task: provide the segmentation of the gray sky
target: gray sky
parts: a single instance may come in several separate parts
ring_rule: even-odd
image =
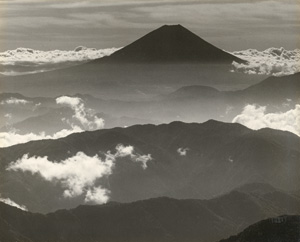
[[[71,50],[80,45],[97,48],[119,47],[126,45],[152,30],[164,24],[181,24],[206,40],[219,47],[230,51],[243,49],[254,48],[261,50],[270,47],[283,47],[287,49],[300,48],[300,0],[275,0],[271,1],[255,0],[200,0],[196,1],[172,0],[112,0],[108,1],[94,0],[0,0],[0,51],[22,47],[44,50],[60,49],[65,50]]]

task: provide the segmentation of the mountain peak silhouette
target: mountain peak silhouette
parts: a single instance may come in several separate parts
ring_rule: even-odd
[[[207,42],[181,25],[165,25],[149,33],[108,57],[102,58],[109,62],[148,63],[179,63],[183,62],[202,63],[223,63],[230,64],[234,61],[240,63],[244,61],[218,48]]]

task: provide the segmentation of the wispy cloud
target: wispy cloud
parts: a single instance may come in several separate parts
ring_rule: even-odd
[[[52,135],[47,135],[43,132],[38,134],[33,133],[19,134],[18,135],[17,131],[12,128],[12,130],[8,132],[0,132],[0,147],[7,147],[18,144],[25,143],[36,140],[52,139],[56,139],[60,138],[65,137],[73,133],[83,132],[84,130],[77,126],[73,126],[69,129],[64,129],[57,132]]]
[[[121,144],[116,147],[117,152],[115,155],[115,156],[120,157],[124,157],[129,156],[133,160],[136,162],[141,163],[142,168],[145,169],[147,168],[147,162],[151,160],[152,160],[151,154],[145,155],[141,155],[134,152],[134,147],[132,146],[124,146]]]
[[[20,205],[15,202],[9,198],[2,198],[0,193],[0,202],[2,202],[8,205],[15,207],[24,211],[28,211],[27,210],[26,206],[22,205]]]
[[[269,128],[281,130],[288,131],[300,136],[300,105],[298,104],[292,109],[286,112],[270,113],[266,113],[266,106],[250,105],[250,104],[245,106],[241,114],[237,115],[231,122],[240,123],[250,128],[255,130],[267,127]]]
[[[133,162],[141,163],[141,167],[146,170],[147,166],[147,162],[152,159],[150,154],[146,155],[141,155],[135,152],[133,146],[126,146],[119,144],[116,148],[115,154],[109,151],[105,154],[105,158],[103,159],[97,155],[91,157],[81,152],[79,152],[75,155],[59,162],[55,161],[49,161],[48,157],[31,157],[27,154],[15,162],[10,163],[7,169],[9,171],[25,171],[30,172],[33,174],[38,174],[47,181],[52,182],[59,181],[62,187],[64,188],[63,197],[67,198],[71,198],[83,195],[85,196],[85,202],[91,202],[99,204],[106,203],[109,199],[110,191],[96,183],[102,178],[107,177],[112,174],[116,162],[118,158],[122,158],[129,157]]]
[[[187,155],[187,151],[191,149],[187,148],[183,148],[181,147],[177,149],[177,153],[181,156],[186,156]]]
[[[97,116],[93,114],[92,110],[86,108],[82,99],[77,97],[62,96],[57,98],[56,99],[56,103],[61,105],[65,105],[71,108],[74,112],[74,113],[73,117],[79,121],[85,130],[92,130],[99,129],[104,127],[104,121],[102,118],[98,118]],[[72,121],[68,120],[69,124]]]

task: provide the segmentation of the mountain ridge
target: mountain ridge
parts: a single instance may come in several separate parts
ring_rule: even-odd
[[[69,210],[59,210],[45,215],[23,211],[0,202],[0,223],[6,226],[0,226],[0,234],[5,242],[18,241],[24,241],[37,242],[46,240],[50,242],[93,241],[97,240],[115,242],[140,241],[146,242],[153,241],[169,242],[190,241],[216,241],[242,231],[246,227],[263,219],[290,213],[296,213],[300,211],[299,205],[292,205],[287,212],[284,203],[279,199],[268,196],[269,192],[264,193],[257,197],[250,193],[232,191],[232,192],[210,200],[186,199],[180,200],[167,197],[161,197],[127,203],[120,203],[112,202],[102,205],[81,205]],[[279,203],[270,211],[268,203],[274,199]],[[288,195],[284,195],[287,200],[291,199]],[[299,199],[294,200],[299,204]]]
[[[256,181],[270,184],[284,190],[289,189],[297,189],[300,182],[298,175],[300,151],[296,148],[300,146],[300,138],[290,133],[273,130],[259,131],[253,131],[239,124],[231,123],[225,123],[211,120],[202,124],[177,122],[159,125],[136,125],[126,128],[114,128],[73,134],[61,139],[34,141],[0,149],[0,170],[3,174],[0,178],[0,192],[5,195],[35,211],[51,211],[61,207],[72,207],[83,201],[84,197],[80,196],[71,200],[61,199],[64,189],[60,185],[45,181],[42,177],[30,175],[21,171],[7,171],[6,168],[11,162],[16,161],[26,154],[30,157],[46,157],[50,161],[60,162],[74,156],[79,152],[91,157],[109,152],[115,152],[116,147],[120,144],[133,147],[136,152],[141,155],[151,155],[152,159],[147,162],[147,169],[142,169],[139,164],[131,162],[129,158],[123,158],[117,161],[110,176],[100,179],[102,186],[110,190],[110,199],[119,202],[126,202],[144,199],[150,197],[165,196],[183,199],[188,198],[210,198],[233,189],[237,186]],[[29,196],[47,197],[47,202],[43,202],[39,199],[31,201]],[[28,194],[25,184],[31,184],[32,188]],[[181,154],[179,149],[186,149],[185,153]],[[48,193],[44,195],[43,189],[49,189]],[[26,192],[26,196],[20,195]],[[267,131],[268,135],[263,134]]]

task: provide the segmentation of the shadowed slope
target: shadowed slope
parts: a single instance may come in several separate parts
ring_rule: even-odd
[[[235,236],[231,236],[230,238],[219,241],[221,242],[265,242],[269,241],[276,242],[274,241],[283,242],[298,242],[300,239],[300,216],[281,216],[279,217],[271,218],[257,223],[249,227],[242,232]]]
[[[300,138],[292,133],[266,129],[255,131],[251,130],[239,124],[223,123],[211,120],[201,124],[193,123],[189,124],[178,122],[160,125],[137,125],[126,128],[118,128],[73,134],[65,138],[54,140],[42,140],[0,149],[0,192],[18,203],[25,204],[31,211],[52,211],[62,207],[69,208],[84,202],[84,197],[76,197],[70,200],[62,198],[64,188],[58,183],[53,183],[43,180],[41,176],[19,171],[9,171],[5,170],[9,163],[17,160],[25,154],[42,157],[47,156],[50,161],[60,162],[75,155],[80,151],[89,156],[93,156],[111,151],[115,153],[115,147],[120,144],[133,146],[136,152],[142,155],[151,154],[152,160],[147,162],[147,169],[142,169],[139,164],[131,162],[128,158],[118,160],[110,176],[99,180],[100,184],[111,191],[110,198],[115,201],[126,202],[160,196],[168,196],[176,198],[210,198],[222,193],[227,192],[240,185],[253,182],[265,182],[282,189],[297,189],[300,183],[299,176]],[[181,148],[187,150],[185,155],[180,155],[177,150]],[[33,195],[36,199],[32,200]]]
[[[280,200],[268,196],[271,192],[258,196],[240,192],[234,191],[220,197],[210,200],[178,200],[165,197],[155,198],[124,204],[113,202],[104,205],[90,206],[83,205],[70,210],[61,210],[44,215],[25,212],[7,205],[0,203],[0,239],[6,242],[25,241],[38,242],[43,241],[54,242],[82,242],[91,241],[114,242],[148,242],[152,241],[165,242],[199,242],[214,241],[224,238],[241,231],[251,224],[267,218],[282,215],[286,210],[285,204]],[[293,202],[294,206],[289,206],[289,214],[300,213],[299,200],[283,193],[285,199]],[[277,202],[277,207],[269,206],[270,202]]]

